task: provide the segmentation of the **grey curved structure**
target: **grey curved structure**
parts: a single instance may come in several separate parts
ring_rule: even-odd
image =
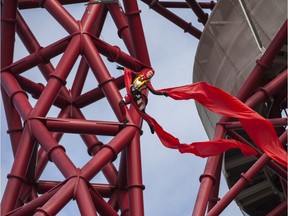
[[[248,101],[255,93],[259,96],[266,85],[279,78],[280,74],[287,69],[287,42],[280,44],[280,50],[276,51],[274,56],[270,54],[275,42],[280,41],[274,39],[287,19],[287,2],[280,0],[273,1],[255,0],[244,1],[244,0],[223,0],[218,2],[211,15],[200,39],[195,59],[193,78],[193,82],[201,81],[205,81],[217,86],[238,97],[243,101],[250,104],[252,100]],[[264,167],[255,176],[252,182],[235,197],[236,202],[245,215],[266,215],[274,208],[283,202],[287,202],[287,182],[284,182],[274,169],[270,167]],[[255,110],[271,121],[282,120],[282,124],[274,126],[280,137],[282,133],[283,142],[287,144],[287,136],[283,138],[287,125],[285,121],[287,105],[285,103],[287,96],[287,84],[283,86],[278,86],[274,84],[274,88],[278,89],[277,94],[272,95],[268,92],[263,91],[266,99],[259,103],[253,105]],[[237,150],[231,150],[225,153],[222,168],[228,184],[229,188],[232,188],[245,172],[255,163],[257,159],[253,157],[245,157]],[[218,124],[225,124],[225,119],[207,110],[199,104],[197,104],[197,109],[209,138],[213,139]],[[237,138],[241,141],[251,142],[239,123],[237,127],[226,126],[225,138]],[[255,74],[255,68],[257,65],[263,68],[262,72]],[[264,54],[266,56],[271,55],[269,61],[263,61]],[[287,215],[287,210],[278,215]],[[254,80],[248,85],[249,80]]]

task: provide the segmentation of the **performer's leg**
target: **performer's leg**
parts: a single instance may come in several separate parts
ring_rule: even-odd
[[[124,128],[128,122],[128,120],[126,114],[126,105],[130,103],[129,97],[125,96],[124,99],[123,97],[119,103],[119,107],[122,115],[122,121],[124,124]]]

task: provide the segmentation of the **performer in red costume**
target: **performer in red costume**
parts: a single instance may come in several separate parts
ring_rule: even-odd
[[[148,102],[147,96],[142,92],[146,89],[149,89],[153,94],[160,95],[166,95],[164,94],[166,93],[158,92],[152,87],[150,80],[154,75],[154,70],[150,68],[144,68],[138,73],[132,72],[137,75],[135,79],[133,81],[130,86],[130,93],[132,97],[132,98],[139,109],[140,111],[145,112],[145,108]],[[125,125],[128,121],[126,117],[126,113],[125,106],[132,103],[131,98],[127,93],[122,99],[119,103],[120,108],[123,118],[123,122]]]
[[[143,69],[139,74],[133,81],[130,87],[130,91],[134,101],[135,101],[138,107],[143,112],[147,103],[147,99],[146,95],[141,92],[148,87],[150,83],[150,79],[152,78],[154,74],[154,70],[150,69]],[[131,103],[130,97],[127,94],[120,102],[120,104],[122,104],[126,105]]]

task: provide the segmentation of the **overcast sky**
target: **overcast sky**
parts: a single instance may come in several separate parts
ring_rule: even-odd
[[[199,177],[203,172],[206,160],[190,154],[181,154],[176,150],[167,149],[160,142],[157,136],[150,133],[149,127],[144,122],[143,129],[144,133],[141,138],[143,182],[145,186],[144,194],[145,216],[172,216],[176,215],[187,216],[191,214],[199,188]],[[139,6],[142,11],[141,15],[151,62],[156,73],[151,82],[156,89],[167,87],[178,86],[191,83],[194,59],[198,41],[190,35],[153,11],[146,5],[139,1]],[[196,110],[194,101],[174,101],[170,98],[155,96],[149,93],[149,103],[146,111],[152,116],[169,132],[176,136],[183,142],[204,141],[208,139],[206,135]],[[43,47],[63,37],[68,34],[58,25],[54,23],[50,15],[43,9],[20,11]],[[6,176],[10,171],[13,160],[11,153],[10,142],[6,133],[7,127],[3,106],[1,105],[1,184],[2,194],[5,187]],[[90,159],[87,155],[86,149],[83,145],[75,151],[76,142],[82,143],[78,135],[67,135],[61,140],[61,144],[65,146],[67,153],[76,165],[81,167]],[[106,21],[101,39],[113,45],[122,46],[117,35],[117,31],[109,15]],[[62,179],[62,176],[53,164],[49,164],[41,179]],[[74,215],[79,210],[75,201],[71,201],[58,215]],[[85,9],[84,4],[80,4],[66,7],[77,19],[81,18]],[[181,10],[176,8],[175,12],[179,14],[189,22],[196,25],[196,20],[189,9]],[[243,215],[234,203],[220,215],[227,216],[238,216]],[[15,47],[19,50],[15,55],[15,60],[27,55],[17,37]],[[35,77],[35,69],[25,73],[36,82],[44,82],[41,75]],[[86,117],[97,119],[94,108],[86,108],[85,113]],[[227,190],[225,180],[222,178],[220,196]],[[101,108],[101,116],[109,118],[109,112]],[[68,80],[67,89],[71,86],[74,77],[72,73]],[[52,117],[57,116],[59,110],[54,109],[48,114]],[[93,89],[95,85],[92,78],[86,89]],[[105,182],[101,174],[94,179]],[[101,106],[105,109],[108,104],[104,99]],[[107,67],[112,71],[116,64],[111,64]],[[55,68],[59,58],[52,60]],[[121,72],[115,70],[115,76],[120,76]],[[105,137],[100,137],[103,142],[107,141]],[[70,146],[72,139],[74,145]],[[35,101],[30,101],[33,106]]]

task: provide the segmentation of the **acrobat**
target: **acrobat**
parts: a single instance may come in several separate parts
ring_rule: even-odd
[[[128,121],[126,115],[126,113],[125,106],[132,103],[131,99],[134,101],[140,111],[145,112],[145,108],[148,102],[147,96],[142,92],[146,89],[157,95],[165,95],[165,93],[159,92],[156,91],[152,86],[150,81],[151,79],[154,75],[154,70],[150,68],[143,68],[139,73],[138,72],[136,77],[133,81],[130,86],[130,97],[129,94],[125,95],[119,103],[120,108],[123,119],[124,126]]]

